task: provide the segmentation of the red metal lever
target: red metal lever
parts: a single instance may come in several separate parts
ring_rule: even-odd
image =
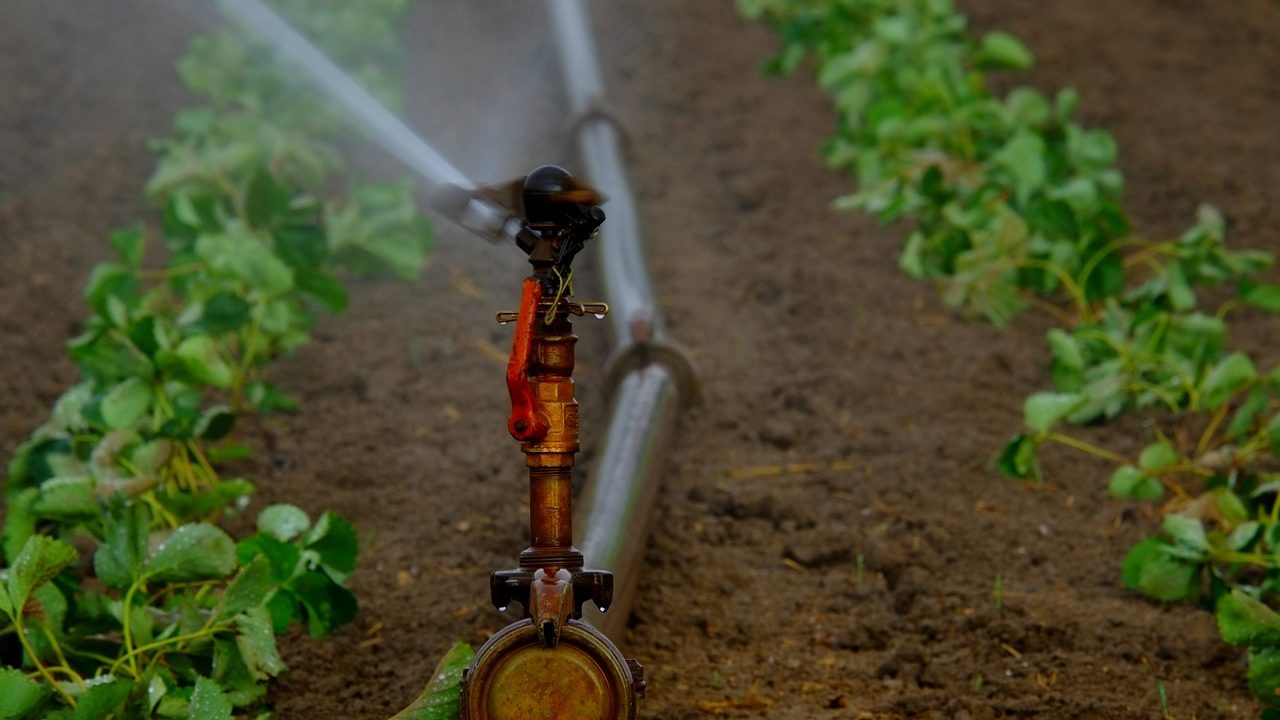
[[[539,316],[539,305],[542,295],[542,288],[539,279],[531,277],[524,280],[512,349],[507,368],[506,381],[512,405],[508,423],[508,429],[513,438],[522,442],[536,442],[544,438],[548,429],[547,422],[535,409],[533,392],[528,375],[530,357],[534,328]]]

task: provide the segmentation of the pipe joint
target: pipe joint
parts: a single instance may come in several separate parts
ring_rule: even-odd
[[[653,364],[661,364],[669,371],[675,382],[681,405],[686,408],[696,405],[701,401],[701,390],[695,366],[690,359],[687,349],[671,339],[650,337],[648,327],[638,329],[633,322],[632,341],[621,345],[612,352],[605,365],[606,390],[611,396],[630,374]]]

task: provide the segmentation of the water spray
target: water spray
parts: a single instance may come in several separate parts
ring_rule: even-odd
[[[522,223],[502,206],[474,192],[474,184],[461,172],[277,14],[259,0],[220,0],[224,10],[249,33],[273,48],[279,57],[301,73],[342,111],[351,124],[370,140],[404,163],[420,176],[428,203],[435,211],[468,230],[493,242],[513,241]]]

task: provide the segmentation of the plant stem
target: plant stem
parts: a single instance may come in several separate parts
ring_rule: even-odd
[[[1120,464],[1135,464],[1128,458],[1115,452],[1062,433],[1054,431],[1044,436],[1045,440],[1053,441],[1094,456]]]
[[[139,587],[139,583],[135,581],[128,590],[123,600],[123,616],[122,623],[126,653],[126,657],[130,659],[130,669],[136,679],[140,676],[133,650],[133,639],[131,631],[132,600]]]
[[[45,680],[63,699],[72,708],[76,707],[76,702],[54,679],[50,671],[43,664],[26,637],[21,618],[22,609],[18,609],[17,614],[10,617],[16,629],[20,644],[40,674]]]
[[[59,642],[46,623],[41,626],[44,635],[52,647],[60,663],[60,669],[72,679],[79,687],[84,688],[85,684],[83,678],[71,668]]]
[[[1195,452],[1196,456],[1202,455],[1206,452],[1215,432],[1225,417],[1230,404],[1229,402],[1224,402],[1215,412],[1200,437],[1197,443]]]

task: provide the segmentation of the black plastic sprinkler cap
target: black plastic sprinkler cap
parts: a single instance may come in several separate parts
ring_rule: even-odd
[[[582,214],[591,215],[584,207],[592,207],[602,203],[605,199],[598,191],[577,180],[566,169],[553,165],[543,165],[534,170],[524,179],[522,196],[526,218],[531,225],[540,226],[561,224],[567,221],[579,221]]]

